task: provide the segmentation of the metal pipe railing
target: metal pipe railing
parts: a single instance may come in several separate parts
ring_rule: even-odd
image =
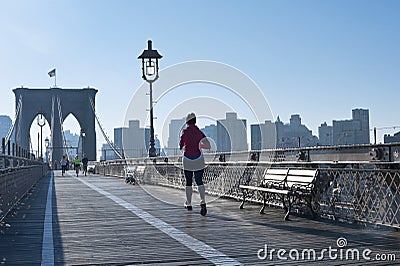
[[[0,168],[0,222],[8,213],[26,194],[39,180],[41,178],[47,174],[47,166],[36,161],[22,160],[20,158],[1,156],[0,161],[4,167]]]
[[[325,163],[321,164],[307,163],[300,164],[246,161],[248,162],[212,162],[207,164],[204,174],[204,179],[207,193],[216,196],[240,199],[242,195],[238,185],[245,180],[254,185],[259,184],[266,167],[297,167],[318,169],[319,174],[315,186],[314,205],[319,216],[348,222],[361,222],[384,225],[400,229],[400,169],[378,169],[374,163],[357,163],[348,164],[343,168],[343,164],[333,163]],[[114,176],[124,176],[124,168],[145,165],[146,169],[142,175],[137,177],[136,184],[150,184],[184,189],[184,179],[181,163],[177,161],[163,160],[157,157],[157,160],[143,159],[113,161],[112,163],[102,163],[97,166],[98,173]],[[281,206],[279,201],[271,197],[268,204],[272,206]],[[250,199],[255,202],[261,202],[261,196],[255,193]],[[301,213],[305,213],[309,211],[305,208],[296,210]]]

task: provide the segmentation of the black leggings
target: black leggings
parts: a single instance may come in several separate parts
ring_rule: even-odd
[[[184,171],[186,182],[186,186],[192,186],[193,182],[193,176],[194,174],[195,181],[197,185],[198,186],[203,185],[203,181],[202,179],[204,171],[204,169],[200,169],[202,170],[193,171],[185,170]]]

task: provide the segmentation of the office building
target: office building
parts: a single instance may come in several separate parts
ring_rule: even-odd
[[[119,158],[115,153],[108,143],[106,143],[102,145],[101,152],[100,161],[106,161],[119,159]]]
[[[262,124],[251,125],[251,149],[255,150],[277,148],[292,148],[303,147],[316,146],[318,142],[318,138],[312,135],[312,131],[307,128],[306,126],[301,123],[300,115],[295,114],[291,116],[289,124],[284,124],[278,115],[276,122],[275,123],[269,120]]]
[[[395,143],[400,142],[400,131],[396,133],[392,136],[389,134],[385,134],[384,137],[384,143]]]
[[[213,125],[208,125],[201,129],[204,134],[205,134],[211,145],[211,151],[216,151],[217,149],[217,126],[212,124]]]
[[[181,154],[177,151],[179,150],[179,146],[180,134],[181,130],[185,128],[185,118],[180,118],[182,119],[172,119],[169,124],[169,132],[167,144],[167,154],[170,155],[174,155]]]
[[[148,141],[146,141],[146,136],[148,135],[145,129],[140,127],[140,120],[129,120],[129,127],[114,128],[114,141],[116,149],[122,154],[124,154],[127,158],[131,158],[146,157],[148,148]]]
[[[369,109],[352,109],[352,119],[348,120],[333,120],[333,145],[338,145],[361,144],[370,144],[369,119]]]
[[[325,146],[329,146],[333,145],[333,128],[332,126],[328,126],[326,122],[325,122],[318,127],[318,132],[319,140],[318,145]]]
[[[12,121],[10,117],[6,115],[0,115],[0,139],[5,138],[7,135],[12,125]]]
[[[261,124],[257,124],[251,125],[251,149],[253,150],[257,150],[275,148],[276,146],[276,136],[277,138],[276,129],[276,125],[272,121],[268,120],[264,122],[266,123]]]
[[[277,147],[282,148],[290,148],[307,147],[316,146],[318,142],[318,138],[316,136],[312,135],[312,131],[307,128],[306,126],[301,123],[301,118],[299,114],[293,114],[291,116],[289,124],[283,124],[280,119],[276,122],[277,142]]]
[[[232,112],[228,112],[225,119],[217,120],[217,152],[243,151],[248,150],[247,137],[247,128],[245,119],[238,119],[236,113]]]

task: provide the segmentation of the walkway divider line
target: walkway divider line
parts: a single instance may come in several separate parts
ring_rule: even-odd
[[[53,187],[53,183],[54,175],[52,170],[48,189],[46,205],[44,223],[43,237],[42,244],[42,254],[41,265],[54,265],[54,250],[53,237],[52,214],[52,201]]]
[[[92,189],[110,199],[119,205],[125,208],[154,227],[171,237],[203,257],[216,265],[243,265],[238,261],[229,257],[221,252],[201,241],[179,230],[165,222],[160,219],[153,216],[147,212],[124,200],[80,178],[75,178],[77,179]]]

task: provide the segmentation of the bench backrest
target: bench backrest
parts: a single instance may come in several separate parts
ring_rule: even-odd
[[[281,169],[273,168],[269,168],[265,170],[263,177],[263,182],[265,183],[270,182],[277,183],[284,182],[288,173],[289,169]]]
[[[290,169],[287,175],[286,180],[288,187],[292,187],[294,185],[305,186],[309,186],[313,183],[315,179],[317,174],[317,170],[303,169]]]
[[[139,165],[141,166],[137,166],[135,171],[136,171],[137,174],[144,174],[146,166],[145,166]]]

